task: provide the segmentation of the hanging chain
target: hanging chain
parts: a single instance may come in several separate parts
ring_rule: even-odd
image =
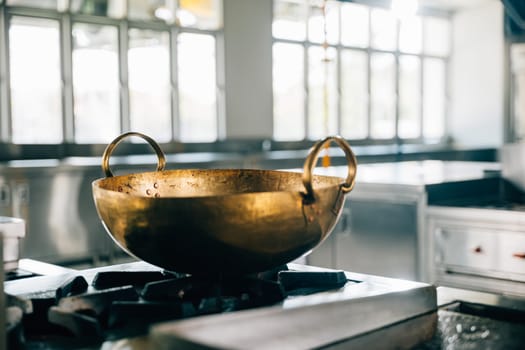
[[[327,0],[323,0],[321,7],[323,19],[323,67],[324,71],[323,78],[323,119],[324,135],[328,137],[329,129],[329,88],[328,84],[330,59],[328,53],[327,23],[326,8]],[[322,160],[322,167],[329,167],[331,163],[329,155],[329,151],[330,143],[326,143],[324,147],[324,154]]]

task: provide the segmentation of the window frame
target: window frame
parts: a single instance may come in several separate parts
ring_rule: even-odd
[[[364,52],[367,57],[367,137],[357,139],[348,139],[355,145],[374,145],[393,144],[397,145],[408,144],[432,144],[445,145],[449,142],[448,130],[449,70],[449,63],[452,52],[451,46],[447,56],[440,56],[424,53],[425,28],[424,17],[437,17],[447,19],[450,23],[451,13],[444,11],[426,8],[422,8],[417,12],[422,19],[421,52],[415,53],[403,52],[399,50],[399,36],[401,25],[397,19],[396,27],[397,33],[395,50],[385,50],[373,48],[371,44],[372,27],[371,18],[371,9],[376,8],[389,9],[388,1],[384,2],[380,1],[372,2],[357,0],[336,0],[338,8],[339,23],[342,23],[340,10],[343,3],[352,3],[368,7],[368,47],[360,47],[341,44],[341,24],[339,27],[339,42],[335,44],[327,43],[328,47],[336,49],[337,63],[336,67],[337,91],[336,120],[338,133],[341,132],[342,107],[341,98],[341,54],[343,50],[348,50]],[[395,63],[395,125],[394,136],[390,138],[371,138],[371,56],[377,53],[388,53],[394,55]],[[444,133],[440,139],[429,139],[424,137],[423,93],[424,75],[423,66],[426,58],[443,60],[445,68],[445,80]],[[399,138],[400,104],[399,90],[400,86],[400,56],[406,56],[417,57],[420,61],[419,83],[420,87],[420,112],[419,119],[420,131],[418,137],[408,138]],[[309,119],[308,100],[309,96],[308,81],[308,47],[323,45],[309,41],[309,35],[308,20],[312,6],[309,0],[303,0],[308,2],[306,6],[306,38],[302,40],[277,38],[272,35],[272,48],[277,43],[303,45],[304,55],[304,116],[305,134],[303,139],[298,141],[280,141],[283,142],[308,142],[308,129]],[[452,43],[452,29],[449,33],[449,42]],[[277,0],[273,0],[274,8]]]
[[[170,81],[171,137],[169,142],[161,143],[164,152],[176,152],[183,148],[198,151],[208,149],[210,142],[183,143],[179,141],[179,124],[177,68],[177,36],[182,33],[190,33],[210,35],[214,38],[216,57],[216,110],[217,126],[224,125],[224,87],[220,62],[223,62],[221,45],[223,33],[222,27],[216,30],[184,27],[159,21],[141,21],[124,18],[120,19],[102,16],[72,13],[68,10],[63,12],[48,9],[17,6],[9,6],[3,2],[0,6],[0,149],[0,160],[58,158],[81,156],[99,156],[103,151],[106,144],[87,143],[83,144],[75,143],[75,124],[72,68],[73,38],[72,30],[75,23],[116,26],[117,30],[119,70],[119,96],[120,112],[119,119],[121,132],[129,130],[130,124],[127,50],[129,41],[129,29],[134,28],[144,30],[167,32],[169,36],[170,64]],[[12,139],[12,128],[10,96],[9,27],[11,18],[15,16],[21,17],[50,19],[58,21],[59,29],[60,64],[62,87],[61,91],[62,119],[62,142],[58,144],[13,144]],[[119,146],[118,154],[151,153],[147,144],[135,144],[127,142]],[[224,132],[217,130],[217,141],[210,144],[222,144]]]
[[[69,16],[70,30],[74,20],[85,20],[89,23],[99,24],[116,23],[123,21],[138,28],[155,30],[170,27],[170,41],[173,51],[176,47],[176,36],[178,32],[202,33],[214,35],[216,50],[217,120],[218,138],[215,142],[185,143],[177,140],[177,136],[173,135],[171,142],[161,144],[163,150],[167,153],[194,152],[235,152],[240,153],[259,152],[269,150],[303,150],[310,147],[315,141],[306,139],[295,141],[276,141],[270,137],[247,139],[226,139],[225,72],[225,64],[224,32],[222,28],[218,30],[204,30],[171,26],[161,22],[145,22],[69,13],[53,10],[7,6],[4,1],[0,3],[0,38],[7,38],[7,15],[12,13],[31,16],[54,16],[58,18]],[[8,52],[3,46],[0,51],[0,101],[0,161],[27,159],[37,159],[77,157],[100,157],[107,144],[76,144],[70,135],[60,144],[12,144],[10,138],[9,73]],[[393,146],[384,149],[398,152],[398,145],[402,143],[425,147],[420,139],[407,139],[381,140],[357,139],[352,141],[353,146],[367,146],[382,145]],[[74,134],[73,116],[72,107],[72,89],[69,95],[64,92],[64,99],[71,102],[63,105],[64,133],[68,135]],[[152,153],[148,145],[126,142],[118,146],[117,154],[133,154]],[[433,9],[423,9],[420,14],[450,17],[451,13]],[[176,55],[172,55],[171,64],[172,80],[176,84]],[[178,90],[172,87],[172,105],[178,105]],[[447,146],[449,139],[446,135],[439,141],[438,147]],[[369,1],[359,0],[344,0],[348,2],[369,5]],[[365,49],[342,45],[347,48],[368,52],[370,48]],[[178,113],[172,112],[173,123],[178,123]],[[73,33],[69,32],[63,40],[71,42]],[[0,45],[8,45],[7,40],[0,40]],[[305,41],[302,48],[306,51],[308,45]],[[445,133],[447,130],[447,120],[445,115]],[[270,30],[271,41],[276,43]],[[446,69],[449,67],[448,58],[445,63]],[[305,57],[305,70],[307,66],[307,57]],[[288,42],[298,44],[297,40]],[[65,51],[71,53],[71,47]],[[449,98],[447,89],[445,98]],[[303,102],[307,108],[307,99]],[[437,144],[431,144],[432,150]],[[381,0],[374,2],[381,4]],[[272,19],[273,11],[269,15]],[[342,63],[339,57],[338,64]],[[342,125],[338,120],[338,126]]]

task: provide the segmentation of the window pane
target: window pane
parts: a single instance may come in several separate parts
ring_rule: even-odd
[[[396,50],[397,34],[397,21],[395,16],[389,11],[375,8],[371,10],[371,44],[373,48],[384,50]]]
[[[309,75],[308,84],[308,89],[309,93],[308,100],[308,139],[318,139],[328,135],[337,133],[337,119],[336,115],[337,111],[336,58],[336,53],[334,48],[328,48],[326,56],[325,51],[322,47],[317,46],[308,48],[308,54],[309,64],[308,71]]]
[[[300,45],[292,44],[276,43],[273,47],[273,81],[274,115],[274,138],[277,140],[302,140],[305,136],[304,113],[304,48]]]
[[[12,6],[19,6],[37,8],[43,8],[62,11],[66,9],[65,5],[64,0],[7,0],[6,4]]]
[[[399,49],[404,52],[411,53],[420,53],[422,48],[422,22],[420,17],[406,17],[400,21],[400,26]]]
[[[343,45],[359,47],[367,47],[369,44],[369,12],[368,7],[350,3],[341,3],[341,41]]]
[[[398,129],[399,137],[404,138],[415,138],[420,136],[420,129],[421,87],[420,81],[421,79],[421,65],[419,57],[411,56],[399,56],[399,122]]]
[[[179,0],[179,8],[177,11],[177,17],[181,26],[202,29],[207,29],[212,30],[222,28],[222,0],[201,0],[197,1],[193,0]],[[168,4],[170,1],[166,1]]]
[[[371,55],[371,138],[391,138],[395,136],[395,101],[396,97],[395,68],[395,59],[393,54],[383,53],[380,53]]]
[[[128,56],[131,129],[140,131],[150,135],[160,142],[168,142],[171,138],[171,110],[170,93],[171,89],[170,82],[169,51],[169,34],[165,32],[158,32],[146,30],[129,29],[129,49]]]
[[[444,56],[448,55],[450,51],[450,24],[448,20],[443,18],[429,17],[424,18],[424,52],[431,55]]]
[[[180,141],[197,142],[213,141],[217,139],[216,72],[215,51],[215,38],[210,35],[183,33],[178,36],[178,71],[179,93],[180,133]]]
[[[320,6],[321,2],[319,2],[319,6],[311,6],[310,8],[308,22],[308,39],[313,42],[319,43],[323,43],[325,38],[324,37],[324,25],[323,12]]]
[[[105,143],[112,140],[120,131],[119,102],[119,89],[117,35],[117,27],[76,23],[73,27],[73,79],[74,101],[75,140],[80,143]]]
[[[10,22],[9,33],[11,101],[12,133],[13,143],[59,143],[63,141],[61,93],[60,53],[59,40],[59,26],[58,21],[25,17],[13,17]]]
[[[424,118],[423,123],[424,128],[423,133],[424,137],[433,138],[438,138],[444,136],[445,118],[445,105],[446,101],[445,92],[445,62],[440,59],[425,59],[423,68],[424,70],[424,77],[423,114]]]
[[[365,52],[348,50],[341,51],[341,134],[346,138],[358,139],[367,137],[368,120],[368,94],[367,87],[368,83],[367,68],[368,57]]]
[[[335,1],[327,1],[325,6],[326,6],[325,12],[326,14],[326,23],[327,41],[331,44],[335,44],[339,43],[339,2]]]
[[[273,36],[277,38],[297,40],[305,40],[306,36],[306,26],[307,6],[307,2],[301,2],[280,0],[276,0],[274,3],[274,15],[272,28]]]
[[[113,18],[121,18],[125,17],[126,11],[126,0],[70,0],[70,11],[73,13],[77,13],[89,15],[101,16],[105,16]]]
[[[311,1],[312,6],[310,8],[310,16],[308,22],[308,37],[311,42],[322,43],[325,41],[325,19],[323,16],[322,6],[323,2],[319,1]],[[337,1],[327,1],[325,10],[326,18],[326,40],[331,44],[338,44],[339,28],[339,7]]]
[[[173,1],[159,0],[128,0],[128,18],[132,20],[163,20],[172,23],[174,22],[175,5]]]

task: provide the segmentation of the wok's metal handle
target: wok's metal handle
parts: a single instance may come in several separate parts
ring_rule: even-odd
[[[329,136],[315,143],[311,149],[304,163],[302,179],[306,192],[306,198],[314,199],[314,194],[312,182],[312,175],[314,167],[316,166],[320,151],[325,145],[333,141],[344,151],[348,166],[348,173],[345,182],[341,184],[341,190],[343,193],[347,193],[351,191],[355,184],[357,165],[357,161],[355,156],[346,140],[340,136]]]
[[[137,132],[127,132],[122,134],[113,140],[106,148],[103,154],[102,161],[102,168],[107,178],[114,176],[110,169],[109,163],[109,159],[112,153],[116,147],[123,139],[133,136],[137,136],[145,140],[155,151],[157,155],[158,159],[157,171],[162,171],[165,167],[166,163],[165,156],[159,145],[150,137],[144,134]]]

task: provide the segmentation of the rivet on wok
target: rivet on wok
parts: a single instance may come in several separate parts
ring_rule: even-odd
[[[146,193],[148,196],[151,195],[151,191],[152,190],[148,189],[147,188]]]
[[[156,193],[155,193],[154,197],[158,198],[159,196],[160,198],[160,194],[158,192]]]
[[[118,189],[119,192],[122,192],[123,190],[122,186],[119,186]]]
[[[159,184],[158,186],[158,183],[155,182],[153,185],[154,188],[158,188]]]

